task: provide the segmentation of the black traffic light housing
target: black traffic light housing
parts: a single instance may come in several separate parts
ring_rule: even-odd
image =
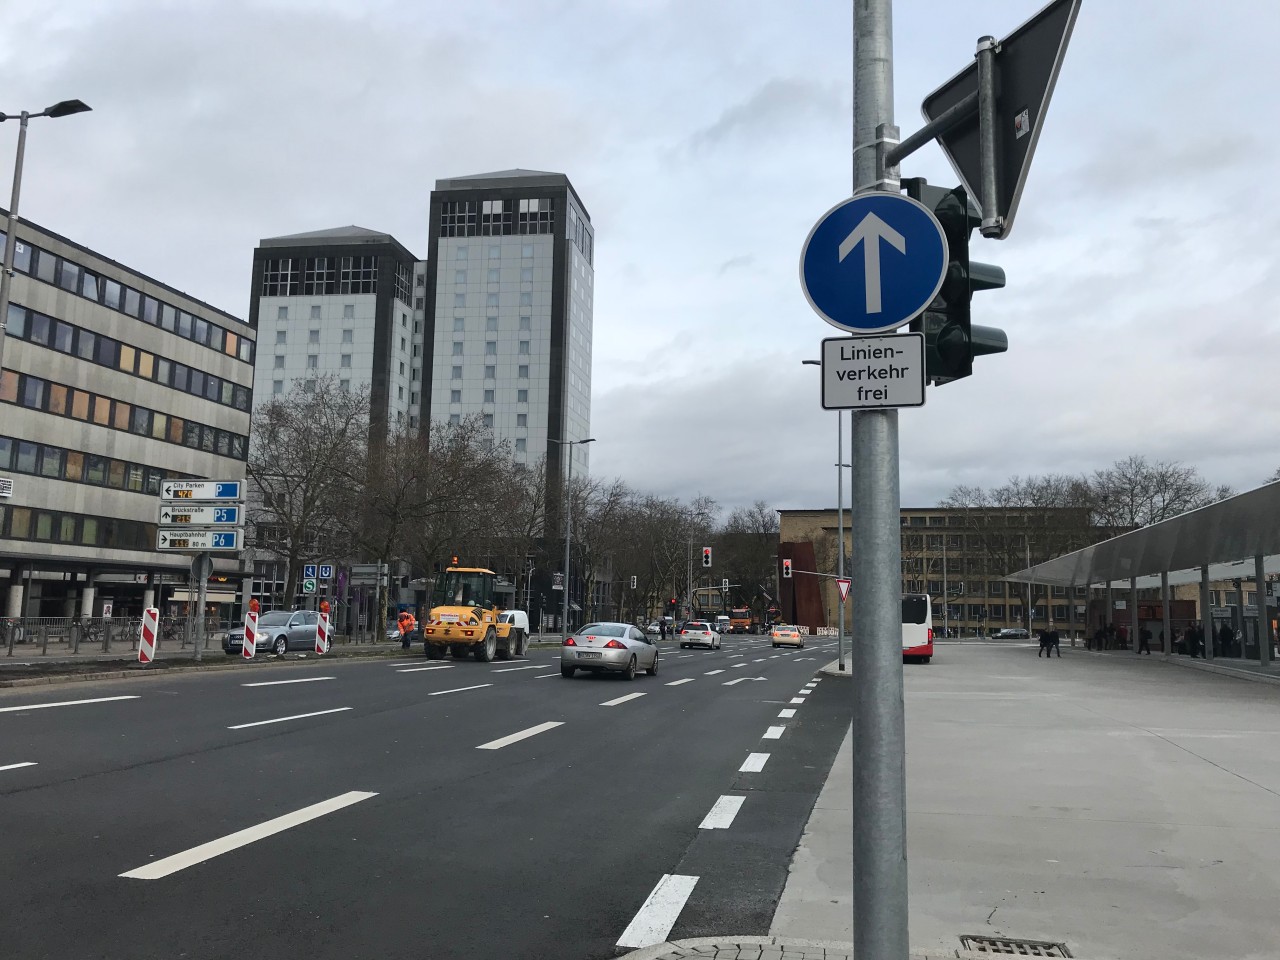
[[[908,196],[924,204],[937,218],[947,238],[949,253],[946,275],[938,295],[921,316],[911,322],[910,331],[925,334],[926,376],[930,384],[939,385],[971,376],[973,357],[1008,351],[1008,339],[1002,329],[971,324],[971,297],[974,292],[1005,287],[1005,273],[999,266],[971,261],[969,255],[970,234],[981,224],[981,214],[971,203],[963,186],[947,189],[930,185],[922,178],[906,178],[901,181]]]

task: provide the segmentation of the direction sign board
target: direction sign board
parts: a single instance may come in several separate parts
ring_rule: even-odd
[[[996,45],[994,61],[997,83],[995,119],[996,176],[996,214],[1004,220],[997,237],[1003,239],[1010,231],[1044,118],[1079,9],[1080,0],[1054,0]],[[982,183],[979,120],[976,112],[938,137],[939,143],[971,196],[980,200]],[[930,122],[978,90],[978,64],[974,61],[924,99],[921,112]]]
[[[159,513],[159,523],[164,525],[205,526],[239,526],[243,521],[243,509],[241,505],[228,506],[196,505],[188,506],[184,505],[180,506],[169,503],[161,503]]]
[[[242,529],[224,531],[191,529],[193,530],[160,528],[157,533],[157,549],[163,551],[237,551],[241,550]]]
[[[161,499],[167,501],[184,501],[188,500],[205,501],[237,501],[241,499],[243,483],[239,481],[224,481],[198,480],[196,481],[163,481],[161,489]]]
[[[800,261],[801,285],[811,306],[825,321],[843,330],[862,334],[894,330],[920,314],[938,293],[945,275],[948,259],[947,240],[939,222],[924,205],[903,195],[875,192],[842,201],[822,216],[811,230],[803,246]]]
[[[822,343],[822,404],[825,409],[879,409],[923,405],[925,401],[925,375],[924,336],[921,332],[862,337],[824,339]]]

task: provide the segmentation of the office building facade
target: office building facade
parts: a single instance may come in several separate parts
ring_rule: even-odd
[[[262,347],[255,378],[255,394],[258,404],[291,391],[295,384],[313,384],[321,378],[334,379],[342,389],[369,388],[372,419],[416,428],[422,382],[423,320],[414,318],[414,277],[422,272],[413,255],[391,235],[355,226],[263,239],[254,252],[249,321],[260,333]]]
[[[594,233],[584,204],[564,174],[518,169],[438,180],[430,198],[430,232],[425,283],[425,331],[421,419],[456,423],[469,416],[481,416],[499,442],[507,442],[517,463],[533,464],[546,457],[549,507],[556,514],[567,455],[556,442],[589,438],[594,274]],[[589,446],[572,446],[573,472],[584,477],[589,469]]]
[[[0,390],[0,586],[6,616],[85,616],[137,614],[144,605],[176,599],[172,588],[157,593],[156,586],[186,581],[190,557],[155,550],[161,482],[170,479],[243,479],[247,457],[256,337],[248,323],[30,222],[19,222]],[[237,562],[222,558],[215,567],[221,574],[235,573]]]

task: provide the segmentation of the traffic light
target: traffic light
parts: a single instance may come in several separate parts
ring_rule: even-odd
[[[782,561],[782,574],[783,578],[792,578],[792,560],[788,558],[784,558]]]
[[[702,566],[709,569],[712,565],[712,548],[708,546],[702,547]]]
[[[630,588],[634,591],[637,587],[637,576],[633,575],[630,579]]]
[[[1002,329],[971,324],[971,296],[976,291],[1004,288],[1005,272],[998,266],[971,261],[969,255],[970,234],[981,222],[981,214],[970,202],[963,186],[948,189],[931,186],[922,178],[907,178],[901,182],[910,197],[922,203],[934,213],[946,235],[949,251],[947,271],[938,295],[921,316],[911,322],[910,331],[925,333],[926,374],[930,384],[939,385],[971,376],[973,357],[1008,351],[1008,338]]]

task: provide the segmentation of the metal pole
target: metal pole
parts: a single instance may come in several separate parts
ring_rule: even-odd
[[[853,499],[859,505],[851,520],[855,550],[853,558],[853,633],[860,641],[853,646],[853,811],[853,911],[854,955],[871,960],[906,960],[908,953],[906,830],[905,743],[901,638],[901,562],[898,418],[897,409],[852,412]],[[885,165],[885,143],[893,123],[892,0],[853,0],[853,192],[881,189],[899,192]]]
[[[1204,646],[1203,655],[1206,660],[1214,659],[1213,642],[1214,625],[1209,595],[1210,591],[1209,569],[1207,565],[1201,565],[1200,606],[1201,630],[1204,636]]]
[[[1130,614],[1131,632],[1130,640],[1134,653],[1137,654],[1139,650],[1139,635],[1140,627],[1137,594],[1136,577],[1130,577],[1129,601],[1131,606]]]
[[[844,469],[843,442],[843,410],[837,410],[838,438],[837,471],[838,482],[837,487],[838,517],[838,575],[842,580],[845,576],[845,548],[843,494],[843,473]],[[845,656],[845,634],[846,616],[845,612],[846,602],[837,588],[838,610],[838,670],[843,673],[846,669]]]
[[[198,662],[202,660],[202,654],[205,643],[205,634],[206,630],[205,613],[207,602],[207,590],[208,580],[212,567],[212,556],[206,553],[200,555],[199,564],[201,575],[199,579],[197,615],[194,655],[194,660]]]
[[[1168,571],[1161,571],[1161,578],[1162,617],[1163,625],[1163,654],[1168,657],[1172,652],[1172,641]]]
[[[0,378],[2,378],[5,337],[10,296],[10,288],[16,245],[16,230],[26,137],[29,116],[29,112],[23,110],[20,115],[20,123],[8,220],[6,226],[6,236],[3,265],[3,271],[0,275]]]
[[[1271,654],[1270,623],[1267,610],[1266,597],[1266,579],[1264,565],[1264,559],[1262,555],[1255,555],[1256,624],[1259,650],[1260,665],[1264,670],[1270,668]]]
[[[946,534],[942,534],[942,539],[943,587],[944,585],[943,598],[943,606],[944,636],[949,636],[949,599],[947,565],[947,543]]]
[[[573,443],[564,444],[568,452],[568,461],[565,492],[566,529],[565,538],[564,575],[562,605],[562,632],[561,641],[562,645],[569,635],[568,626],[570,579],[570,550],[572,527],[571,480],[572,476],[572,463]]]
[[[977,41],[979,138],[981,181],[981,207],[982,213],[981,232],[984,237],[1000,237],[1002,220],[998,215],[997,192],[996,145],[995,140],[996,130],[995,117],[996,99],[995,56],[997,42],[994,37],[984,36]]]

